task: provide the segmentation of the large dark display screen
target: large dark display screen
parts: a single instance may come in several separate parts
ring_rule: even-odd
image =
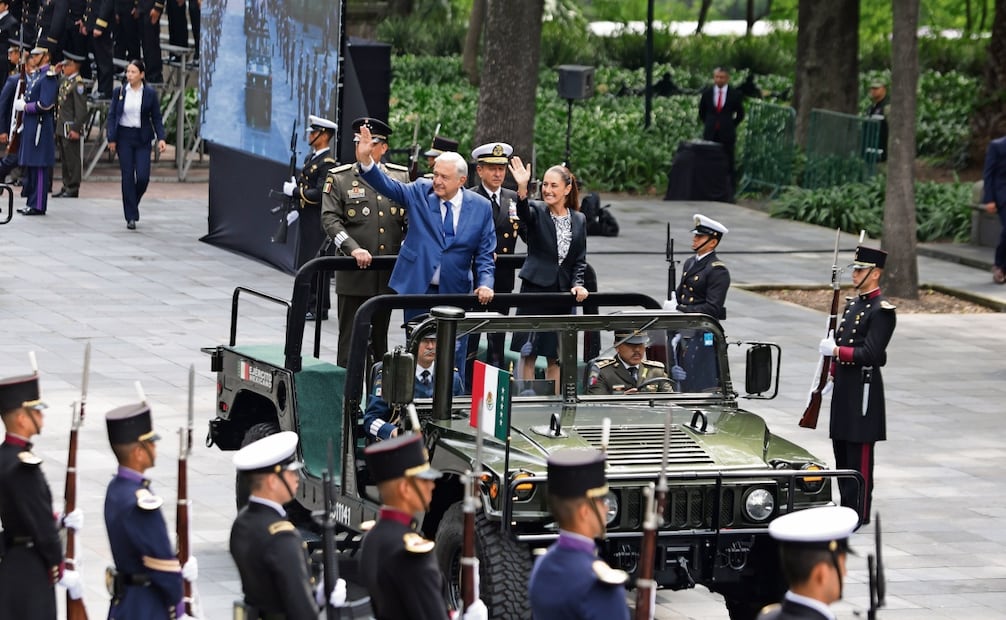
[[[200,99],[202,103],[201,137],[209,142],[275,161],[289,163],[292,126],[297,122],[298,163],[308,154],[305,121],[309,114],[319,115],[337,122],[341,0],[203,0],[202,14],[207,33],[201,50]]]

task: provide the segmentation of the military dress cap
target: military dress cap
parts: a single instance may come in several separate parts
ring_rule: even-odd
[[[64,50],[62,55],[65,59],[74,61],[75,62],[80,63],[85,60],[85,56],[68,51]]]
[[[848,507],[827,506],[797,511],[777,518],[769,524],[769,534],[784,547],[830,551],[851,551],[848,546],[848,539],[859,524],[859,517],[856,511]]]
[[[605,457],[602,452],[592,449],[561,449],[550,455],[547,463],[548,493],[563,498],[602,497],[608,493],[608,486],[605,474]]]
[[[320,131],[331,131],[333,132],[337,130],[337,124],[334,122],[318,116],[313,115],[309,115],[308,120],[308,124],[310,128]]]
[[[626,329],[614,330],[614,336],[616,344],[648,344],[649,340],[648,336],[645,332],[641,332],[637,330]]]
[[[372,444],[365,449],[365,456],[371,479],[376,483],[403,477],[415,477],[428,480],[434,480],[440,478],[442,474],[430,466],[422,435],[418,433],[410,433]]]
[[[46,405],[40,398],[40,388],[37,374],[32,374],[7,378],[0,380],[0,412],[6,412],[16,410],[24,407],[38,409],[45,409]]]
[[[355,133],[359,133],[361,127],[365,126],[369,127],[373,138],[386,141],[393,131],[386,122],[370,117],[362,117],[353,121],[352,128]]]
[[[456,152],[459,146],[458,142],[449,138],[439,136],[435,136],[433,140],[432,147],[424,153],[423,157],[436,157],[445,152]]]
[[[302,464],[296,457],[296,449],[299,439],[296,433],[291,431],[283,431],[265,437],[249,444],[240,449],[233,457],[233,463],[238,471],[253,473],[278,473],[285,470],[296,471],[302,468]]]
[[[414,317],[402,325],[402,327],[405,331],[407,337],[410,337],[416,328],[431,317],[429,313],[423,313]],[[425,335],[423,339],[436,339],[436,330],[434,326],[434,331]]]
[[[478,163],[487,164],[507,164],[513,152],[513,147],[509,144],[498,142],[494,142],[481,145],[473,150],[471,154],[472,158]]]
[[[719,222],[701,214],[695,214],[693,218],[694,223],[693,234],[700,234],[714,237],[718,239],[728,233],[728,229]]]
[[[31,55],[45,54],[49,52],[48,48],[41,45],[37,45],[31,49],[30,54]]]
[[[157,441],[161,438],[153,431],[151,410],[145,402],[121,406],[106,413],[106,424],[109,441],[111,445],[126,444],[141,441]]]
[[[19,50],[28,48],[29,46],[27,43],[17,38],[8,38],[9,45],[9,49],[19,49]]]
[[[869,268],[874,267],[883,269],[886,263],[887,252],[879,249],[862,246],[858,246],[856,252],[853,264],[853,268]]]

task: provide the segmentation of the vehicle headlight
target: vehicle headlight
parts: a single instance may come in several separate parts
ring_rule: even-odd
[[[606,525],[609,525],[614,522],[618,514],[619,506],[617,495],[613,491],[609,491],[604,498],[606,509],[606,513],[604,516],[606,521]]]
[[[745,498],[744,505],[744,513],[751,521],[760,522],[767,520],[773,514],[775,506],[775,499],[771,492],[763,488],[757,488],[748,492]]]
[[[797,479],[797,486],[805,492],[815,494],[822,490],[826,481],[823,476],[805,476]],[[804,471],[819,471],[823,468],[813,463],[806,463],[801,469]]]

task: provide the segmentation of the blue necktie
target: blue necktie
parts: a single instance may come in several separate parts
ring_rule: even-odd
[[[453,219],[452,206],[450,201],[445,201],[446,211],[446,215],[443,222],[443,227],[445,238],[450,238],[455,236],[454,224]]]

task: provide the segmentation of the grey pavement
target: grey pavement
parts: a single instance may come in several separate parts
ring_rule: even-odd
[[[289,296],[292,278],[259,263],[197,241],[206,231],[206,184],[155,183],[143,202],[137,231],[126,231],[115,183],[84,183],[80,200],[52,199],[47,217],[20,217],[0,229],[0,305],[5,329],[0,336],[0,377],[27,372],[29,351],[37,351],[44,397],[50,405],[43,434],[35,441],[56,498],[62,495],[71,402],[78,398],[84,342],[92,342],[92,376],[79,457],[79,504],[87,514],[79,552],[90,615],[103,616],[108,606],[102,573],[110,558],[101,515],[104,489],[115,467],[101,418],[108,409],[136,400],[132,382],[142,380],[162,441],[159,466],[150,472],[157,492],[166,498],[164,514],[173,531],[178,429],[185,423],[187,368],[196,365],[196,447],[190,462],[193,551],[200,561],[199,593],[205,618],[226,618],[241,586],[226,547],[234,506],[231,455],[201,444],[214,408],[215,378],[200,348],[227,341],[231,290],[241,284],[284,297]],[[900,315],[886,370],[889,441],[878,445],[875,504],[883,519],[888,586],[884,618],[965,618],[972,620],[1006,617],[1006,505],[1000,473],[1006,469],[1006,422],[1001,387],[1006,379],[1002,352],[1006,347],[1002,315]],[[722,246],[735,283],[728,296],[727,333],[732,340],[773,340],[783,346],[781,394],[773,401],[750,401],[746,406],[765,417],[774,432],[800,443],[830,462],[827,412],[813,431],[798,427],[825,323],[825,313],[766,298],[741,286],[763,284],[827,284],[833,231],[769,218],[762,212],[732,205],[611,197],[622,231],[618,238],[590,237],[588,258],[597,271],[602,291],[641,291],[659,298],[665,294],[664,234],[666,221],[672,224],[681,260],[687,256],[691,215],[699,210],[731,228]],[[959,289],[1006,304],[1006,287],[994,285],[988,271],[929,257],[919,257],[921,282]],[[659,593],[657,618],[726,618],[719,596],[699,590]],[[862,555],[851,558],[845,600],[834,606],[840,618],[850,618],[867,607],[865,552],[872,546],[873,525],[854,535],[853,545]],[[252,302],[242,311],[242,341],[277,342],[284,327],[273,308]],[[334,357],[335,321],[324,323],[323,356]],[[854,235],[844,235],[841,246],[853,248]]]

